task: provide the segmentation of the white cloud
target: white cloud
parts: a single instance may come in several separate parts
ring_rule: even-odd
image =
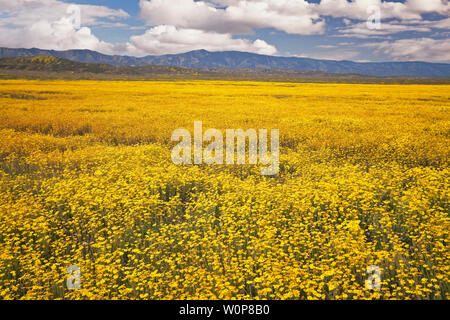
[[[241,1],[219,1],[211,2],[188,0],[140,0],[141,14],[151,25],[166,24],[184,28],[197,29],[222,33],[245,34],[252,33],[254,29],[267,28],[274,28],[290,34],[302,34],[306,35],[323,33],[325,24],[318,13],[314,12],[315,4],[311,4],[303,0],[267,0],[257,1],[253,0]],[[216,7],[217,3],[224,7]]]
[[[297,57],[328,60],[335,60],[339,61],[344,60],[349,60],[353,59],[359,55],[360,54],[359,52],[354,50],[337,49],[329,52],[323,53],[305,54],[297,55]]]
[[[0,0],[0,14],[7,15],[0,20],[0,25],[6,25],[20,27],[28,26],[37,20],[56,21],[68,15],[67,10],[73,4],[60,1],[61,0],[18,0],[14,1],[8,0]],[[102,19],[116,20],[129,17],[128,13],[122,10],[116,10],[104,6],[88,5],[75,5],[80,8],[81,16],[81,23],[85,26],[90,26],[104,23]]]
[[[315,47],[323,49],[331,49],[336,48],[339,46],[333,45],[318,45]]]
[[[371,14],[368,9],[375,6],[380,9],[382,19],[420,20],[424,13],[437,13],[448,16],[449,12],[448,0],[408,0],[404,3],[378,0],[354,0],[350,2],[346,0],[323,0],[318,4],[308,2],[304,0],[225,0],[205,1],[183,0],[140,0],[141,12],[142,17],[147,20],[150,25],[164,24],[173,25],[180,27],[235,34],[251,33],[254,29],[265,28],[273,28],[291,34],[309,35],[323,33],[325,29],[325,22],[323,18],[327,16],[364,21],[368,19]]]
[[[346,37],[367,38],[370,36],[373,37],[377,37],[404,32],[409,32],[413,31],[418,32],[432,32],[431,26],[423,24],[403,24],[396,22],[384,22],[380,24],[380,29],[368,29],[366,22],[362,23],[357,23],[349,25],[343,28],[337,30],[341,35]]]
[[[130,37],[130,42],[123,49],[129,52],[137,53],[141,55],[150,54],[169,54],[182,53],[193,50],[204,49],[210,51],[218,51],[227,50],[244,51],[270,55],[275,54],[277,51],[275,47],[268,44],[264,41],[259,39],[252,42],[246,39],[235,39],[229,34],[223,34],[212,32],[206,32],[201,30],[177,28],[174,26],[160,25],[147,30],[143,35]]]
[[[445,19],[436,21],[417,21],[416,23],[420,25],[424,25],[429,27],[432,28],[441,29],[445,29],[450,30],[450,18]]]
[[[0,46],[15,47],[35,47],[60,50],[73,49],[89,49],[107,53],[120,53],[134,55],[177,53],[200,49],[206,49],[212,51],[233,50],[254,52],[264,54],[274,54],[278,51],[274,46],[260,39],[254,41],[236,37],[245,34],[253,34],[256,30],[265,28],[274,29],[277,34],[312,35],[325,33],[329,17],[342,18],[345,24],[343,28],[327,30],[334,36],[367,39],[383,39],[376,48],[395,59],[401,59],[411,57],[415,59],[441,59],[447,46],[429,38],[443,37],[450,28],[449,9],[448,0],[408,0],[404,3],[378,0],[321,0],[319,4],[303,0],[140,0],[141,16],[146,23],[144,34],[132,36],[127,42],[116,44],[107,43],[96,37],[91,30],[92,26],[100,27],[121,28],[128,27],[119,20],[130,17],[125,11],[112,9],[105,6],[87,5],[80,5],[82,28],[77,28],[67,14],[69,3],[62,0],[0,0]],[[366,21],[370,15],[367,10],[370,6],[380,6],[382,22],[380,30],[371,30],[367,28]],[[407,40],[389,41],[406,31],[428,33],[424,36],[413,36],[420,40],[418,44],[412,47],[410,52],[402,47],[408,44]],[[356,56],[354,51],[340,46],[334,47],[324,45],[322,49],[333,50],[332,58],[349,59]],[[422,17],[426,13],[436,13],[448,18],[427,20]],[[434,45],[435,48],[421,48],[425,45]],[[139,30],[143,27],[137,26],[128,29]],[[398,46],[394,52],[388,45]],[[423,52],[429,50],[430,54]]]
[[[230,22],[238,24],[245,24],[255,29],[262,28],[273,28],[291,34],[309,35],[312,34],[322,34],[325,30],[325,22],[318,13],[314,12],[315,5],[302,0],[293,1],[285,0],[277,1],[240,1],[235,5],[227,7],[225,12]]]
[[[86,49],[97,50],[103,52],[111,52],[112,48],[112,45],[105,42],[101,41],[93,34],[89,28],[83,27],[77,30],[73,26],[71,22],[63,18],[61,20],[54,22],[50,22],[43,20],[37,22],[21,31],[21,36],[16,38],[16,47],[23,45],[22,41],[26,40],[27,47],[37,47],[43,49],[55,49],[59,50],[82,49]]]
[[[350,2],[346,0],[321,0],[320,4],[317,8],[317,11],[322,15],[336,17],[348,18],[363,21],[369,17],[368,9],[375,6],[380,9],[382,19],[396,18],[402,20],[417,19],[421,19],[421,15],[427,13],[438,13],[444,15],[450,12],[447,0],[408,0],[404,3],[398,2],[388,2],[380,0],[354,0]]]
[[[440,14],[445,15],[449,14],[450,10],[450,9],[448,5],[448,0],[407,0],[406,5],[410,11],[420,13],[420,14],[424,13],[428,13],[435,12]]]
[[[445,19],[438,21],[427,21],[431,24],[420,23],[412,24],[413,21],[426,22],[422,18],[422,14],[434,12],[445,15],[449,13],[448,0],[408,0],[404,3],[378,0],[322,0],[318,3],[310,3],[304,0],[205,0],[201,1],[187,0],[140,0],[141,12],[141,17],[145,19],[150,26],[165,25],[172,25],[181,29],[192,29],[201,30],[205,33],[212,32],[226,34],[252,34],[256,29],[271,28],[290,34],[305,35],[324,34],[326,26],[325,17],[343,18],[347,26],[338,30],[338,36],[364,39],[375,38],[391,39],[389,35],[408,31],[423,32],[431,32],[433,28],[448,28],[448,23]],[[368,9],[374,6],[380,8],[383,22],[379,30],[368,29],[366,22],[372,13]],[[157,43],[163,48],[164,38]],[[346,53],[345,58],[350,57],[350,53]]]
[[[245,25],[239,25],[231,24],[225,15],[225,10],[216,9],[212,4],[201,1],[195,2],[192,0],[172,0],[170,1],[162,0],[142,1],[139,2],[141,9],[141,17],[145,19],[151,25],[174,25],[181,28],[197,29],[201,30],[218,32],[223,33],[251,33],[252,29]]]
[[[70,49],[89,49],[109,53],[113,50],[113,45],[101,41],[93,34],[88,26],[105,24],[104,18],[111,21],[128,17],[128,14],[122,10],[115,10],[103,6],[83,5],[79,5],[81,15],[80,15],[82,27],[77,26],[73,14],[68,11],[70,4],[57,0],[20,0],[16,1],[0,0],[0,14],[2,17],[0,20],[0,46],[29,48],[34,47],[45,49],[65,50]]]
[[[375,43],[365,44],[364,47],[371,47],[397,61],[418,61],[441,62],[450,62],[450,42],[445,40],[441,40],[429,38],[418,38],[414,39],[404,39],[393,41],[386,41]]]

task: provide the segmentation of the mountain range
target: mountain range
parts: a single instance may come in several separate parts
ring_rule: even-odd
[[[272,69],[191,69],[180,67],[151,65],[139,66],[115,66],[107,64],[91,63],[85,63],[49,56],[31,56],[24,57],[0,58],[0,79],[16,79],[20,78],[33,79],[99,80],[173,80],[177,79],[206,80],[269,81],[298,82],[359,82],[377,83],[381,80],[399,83],[399,78],[390,78],[369,77],[353,74],[340,74],[309,71],[303,71]],[[409,84],[412,79],[401,79]]]
[[[446,78],[450,78],[450,64],[444,63],[412,62],[364,62],[321,60],[306,58],[270,56],[238,51],[211,52],[204,50],[200,50],[179,54],[171,54],[167,55],[138,57],[113,55],[106,55],[92,50],[69,50],[65,51],[45,50],[35,48],[24,49],[0,48],[0,58],[17,57],[47,56],[67,59],[83,63],[89,63],[106,64],[114,66],[146,66],[150,65],[179,67],[193,69],[246,69],[267,70],[271,69],[297,71],[306,71],[341,74],[356,74],[368,76],[387,77]]]

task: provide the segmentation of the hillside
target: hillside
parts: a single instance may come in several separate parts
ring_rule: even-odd
[[[90,63],[84,63],[73,61],[66,59],[47,56],[37,56],[33,57],[26,57],[6,58],[0,59],[0,70],[13,70],[32,71],[55,72],[62,73],[67,72],[80,74],[84,73],[101,74],[113,74],[136,75],[163,74],[196,74],[196,70],[189,70],[184,68],[165,66],[154,66],[152,65],[139,67],[123,66],[114,66],[106,64]]]
[[[330,73],[349,74],[357,74],[369,76],[392,77],[398,76],[413,77],[450,77],[450,64],[436,64],[420,62],[397,62],[375,63],[358,63],[349,61],[316,60],[307,58],[285,57],[278,57],[261,55],[250,53],[230,51],[231,52],[209,52],[204,50],[200,50],[176,55],[168,55],[157,57],[148,57],[144,58],[149,63],[156,65],[166,65],[181,66],[191,68],[225,68],[276,69],[310,71]]]
[[[264,70],[268,69],[298,71],[305,71],[346,74],[358,74],[368,76],[393,77],[409,77],[450,78],[450,64],[440,63],[412,62],[397,62],[363,63],[348,61],[321,60],[305,58],[268,56],[244,52],[229,51],[225,52],[209,52],[205,50],[200,50],[179,54],[156,56],[135,57],[115,55],[111,56],[88,50],[77,50],[61,51],[34,49],[20,49],[0,48],[0,58],[13,57],[49,56],[87,63],[107,64],[114,66],[144,66],[148,65],[171,66],[193,69],[247,69]]]
[[[449,83],[450,80],[432,79],[390,78],[368,77],[355,74],[338,74],[310,71],[300,71],[273,69],[189,69],[180,67],[147,65],[143,66],[114,66],[106,64],[84,63],[73,61],[67,59],[45,56],[30,57],[0,58],[0,78],[7,79],[15,79],[19,78],[36,79],[97,80],[196,80],[237,80],[286,82],[349,83]]]

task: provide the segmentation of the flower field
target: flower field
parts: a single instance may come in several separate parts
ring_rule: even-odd
[[[450,85],[380,85],[267,83],[263,82],[187,81],[125,82],[0,80],[0,299],[448,299],[450,295],[450,209],[449,205]],[[280,170],[277,176],[260,176],[260,167],[248,165],[174,165],[171,160],[171,133],[178,128],[192,129],[195,120],[201,120],[205,128],[280,129]],[[66,269],[72,265],[80,266],[81,290],[68,290]],[[376,291],[366,287],[367,268],[373,265],[380,267],[381,289]]]

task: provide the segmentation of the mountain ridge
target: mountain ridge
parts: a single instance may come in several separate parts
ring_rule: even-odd
[[[95,51],[84,49],[60,51],[54,50],[45,50],[36,48],[26,49],[17,49],[0,47],[0,58],[42,56],[48,56],[66,59],[83,63],[93,63],[106,64],[114,66],[146,66],[150,65],[161,66],[169,66],[193,69],[273,69],[297,71],[307,71],[342,74],[358,74],[367,76],[388,77],[450,78],[450,64],[444,63],[433,63],[417,61],[405,62],[357,62],[345,60],[321,60],[308,58],[292,57],[270,56],[246,52],[234,51],[212,52],[205,50],[197,50],[179,54],[171,54],[156,56],[151,55],[142,57],[138,57],[115,55],[107,55]]]

